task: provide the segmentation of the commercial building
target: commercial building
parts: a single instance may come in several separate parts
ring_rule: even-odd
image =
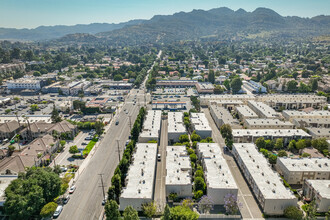
[[[144,121],[143,128],[140,134],[139,138],[139,142],[146,143],[150,141],[154,140],[158,141],[160,135],[161,121],[161,116],[162,112],[158,110],[148,110],[147,113],[146,117]]]
[[[243,102],[243,104],[246,104],[248,100],[255,100],[256,97],[253,95],[234,95],[227,94],[223,95],[201,95],[200,98],[200,104],[203,106],[207,106],[209,103],[209,101],[224,100],[233,100],[237,101],[238,100]]]
[[[157,80],[156,85],[156,86],[163,87],[183,88],[186,87],[195,87],[198,82],[199,81],[193,80]]]
[[[204,82],[204,83],[199,82],[196,84],[196,88],[199,94],[210,94],[214,93],[214,88],[213,84],[208,82]]]
[[[277,112],[272,108],[266,104],[262,103],[263,102],[258,102],[251,100],[248,101],[248,106],[261,118],[280,118],[281,116],[281,114]]]
[[[166,196],[172,193],[176,193],[180,199],[181,198],[192,197],[192,189],[191,174],[192,172],[190,159],[188,153],[187,155],[186,146],[167,146],[166,151],[166,180],[165,184],[166,192]]]
[[[318,212],[327,212],[329,211],[330,203],[330,180],[307,180],[307,178],[304,182],[303,189],[303,194],[305,198],[305,200],[309,200],[310,201],[315,200],[316,207]]]
[[[258,96],[257,101],[263,102],[267,104],[271,107],[278,110],[281,109],[302,109],[311,107],[315,109],[320,109],[327,104],[327,98],[323,96],[311,95],[292,95],[288,94],[284,95],[280,94],[271,94],[267,95]]]
[[[234,144],[232,151],[237,163],[246,179],[251,189],[259,203],[264,213],[268,215],[282,215],[285,209],[290,206],[296,206],[298,200],[289,189],[285,188],[281,180],[279,175],[273,171],[266,159],[257,149],[255,145],[251,143],[244,143],[242,144]]]
[[[264,119],[257,118],[259,119],[246,119],[244,123],[245,126],[249,129],[293,129],[295,125],[290,122],[286,121],[282,121],[278,119]]]
[[[277,159],[276,168],[281,175],[283,175],[284,179],[290,184],[303,184],[305,179],[328,180],[330,179],[330,158],[294,158],[278,157]]]
[[[234,143],[254,143],[259,137],[263,137],[266,139],[274,140],[275,139],[282,138],[285,145],[289,143],[293,139],[297,140],[302,139],[311,139],[311,136],[301,129],[233,129],[232,131]]]
[[[293,119],[316,119],[314,118],[321,119],[330,119],[330,113],[329,111],[321,110],[308,112],[291,110],[286,110],[282,112],[283,117],[287,120],[293,121]]]
[[[231,127],[232,128],[241,128],[241,127],[238,120],[233,118],[233,117],[228,110],[223,107],[220,107],[216,105],[210,105],[209,110],[210,108],[210,113],[215,123],[220,130],[220,127],[225,124],[229,124]]]
[[[309,127],[322,128],[330,128],[330,118],[294,118],[292,121],[295,126],[303,128]]]
[[[142,211],[142,205],[150,202],[153,200],[154,190],[154,186],[156,169],[156,165],[157,143],[137,143],[136,147],[136,151],[133,156],[132,161],[133,161],[128,171],[126,179],[126,186],[123,190],[119,199],[120,203],[120,210],[123,211],[127,206],[131,206],[138,211]]]
[[[245,81],[244,79],[243,84],[243,89],[252,93],[267,93],[267,88],[263,86],[259,83],[255,82],[251,80],[249,81]]]
[[[212,130],[204,113],[191,113],[191,115],[190,120],[194,131],[196,131],[196,135],[197,134],[203,139],[207,138],[208,137],[212,137]]]
[[[41,82],[40,80],[30,79],[21,78],[19,79],[13,80],[9,80],[6,82],[8,90],[22,90],[26,89],[33,90],[40,90],[41,88]]]
[[[168,143],[172,144],[178,142],[179,142],[179,137],[182,135],[187,134],[187,132],[185,126],[183,122],[183,113],[181,112],[168,112]]]
[[[247,119],[258,118],[258,115],[249,107],[245,105],[241,105],[243,106],[236,106],[236,108],[235,108],[238,115],[241,120],[244,121]]]
[[[202,162],[207,188],[207,195],[212,198],[212,201],[217,205],[221,205],[225,204],[225,197],[229,194],[237,196],[238,192],[238,188],[234,179],[231,173],[228,165],[220,149],[220,146],[216,143],[198,143],[197,146],[198,157]]]

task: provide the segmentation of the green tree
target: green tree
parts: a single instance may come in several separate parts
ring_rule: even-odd
[[[96,121],[94,125],[95,126],[95,130],[98,135],[101,135],[103,132],[104,124],[100,121]]]
[[[284,211],[284,216],[287,218],[292,219],[299,220],[303,218],[303,212],[298,208],[294,206],[291,206],[287,207]]]
[[[287,157],[288,155],[286,151],[284,150],[280,150],[278,153],[278,157]]]
[[[204,179],[201,177],[196,177],[194,181],[194,191],[198,191],[200,190],[204,192],[205,192],[206,186]]]
[[[69,152],[70,154],[74,154],[79,153],[79,150],[77,146],[75,145],[74,145],[69,148]]]
[[[33,76],[37,77],[42,75],[41,74],[39,71],[35,71],[33,74]]]
[[[124,211],[123,214],[123,220],[139,220],[138,213],[132,206],[127,206]]]
[[[294,150],[296,147],[296,141],[295,140],[291,140],[288,146],[288,148],[290,151],[294,151]]]
[[[232,134],[232,130],[230,125],[229,124],[225,124],[221,126],[220,129],[221,134],[223,138],[231,140],[233,138]]]
[[[109,200],[111,201],[107,201],[105,205],[105,211],[106,219],[109,220],[117,220],[121,219],[121,216],[119,211],[119,207],[116,201],[114,200]]]
[[[276,165],[277,160],[277,156],[273,154],[269,155],[269,156],[268,160],[269,158],[269,163],[274,165],[275,163]]]
[[[194,198],[195,200],[199,200],[204,194],[202,190],[197,190],[199,191],[195,191],[194,194]]]
[[[117,73],[114,77],[114,81],[121,81],[123,79],[122,75],[118,74]]]
[[[223,85],[227,88],[225,89],[230,90],[231,89],[230,84],[230,82],[227,78],[223,83]]]
[[[179,138],[180,143],[189,142],[189,136],[185,134],[186,135],[181,135]]]
[[[12,154],[15,150],[15,146],[11,145],[9,145],[8,148],[8,152],[11,157]]]
[[[296,149],[300,151],[301,150],[305,148],[306,148],[306,144],[304,139],[299,139],[296,143],[295,145]]]
[[[183,206],[176,206],[170,209],[171,216],[170,220],[197,220],[199,216],[196,212],[192,211],[189,207]]]
[[[197,155],[194,153],[190,155],[190,161],[194,163],[196,163],[197,159]]]
[[[147,218],[151,218],[156,214],[156,210],[157,208],[155,203],[154,202],[153,200],[152,202],[145,204],[143,204],[142,209],[142,210],[144,214]]]
[[[288,82],[287,85],[287,91],[290,92],[294,93],[295,92],[299,89],[297,87],[298,83],[294,80],[292,80]]]
[[[114,186],[110,186],[108,190],[108,199],[111,200],[115,200],[116,198],[115,199],[116,194],[115,191],[115,187]]]
[[[209,74],[208,75],[208,81],[212,83],[213,85],[215,82],[215,75],[213,70],[210,70]]]
[[[198,135],[197,135],[195,131],[194,131],[191,136],[191,141],[195,142],[193,141],[195,141],[199,142],[201,139],[202,138]]]
[[[61,147],[65,147],[63,146],[67,143],[66,142],[65,140],[61,140],[60,143]]]
[[[41,210],[40,215],[40,216],[44,218],[51,217],[54,213],[55,212],[58,205],[54,202],[50,202],[46,204],[46,206],[45,204]]]
[[[258,148],[258,149],[265,148],[266,145],[265,140],[263,137],[259,137],[255,142],[255,143]]]
[[[33,104],[30,106],[30,110],[33,111],[38,111],[39,109],[38,105],[37,104]]]
[[[171,214],[170,209],[168,205],[169,204],[166,204],[163,215],[161,218],[161,220],[171,220]]]
[[[312,79],[311,84],[311,89],[312,91],[316,91],[318,88],[318,80],[316,79]]]
[[[57,123],[61,121],[61,116],[60,118],[59,113],[55,107],[55,103],[53,106],[53,109],[51,115],[52,123]]]
[[[117,202],[118,202],[120,195],[122,187],[121,182],[121,176],[120,176],[117,174],[113,176],[111,182],[112,186],[114,186],[116,198]]]
[[[283,147],[283,139],[282,138],[278,138],[276,141],[275,145],[274,146],[275,149],[278,150],[283,149],[284,145]]]
[[[232,93],[235,94],[239,91],[241,90],[242,84],[242,80],[239,78],[234,78],[231,83],[230,85],[232,89]]]

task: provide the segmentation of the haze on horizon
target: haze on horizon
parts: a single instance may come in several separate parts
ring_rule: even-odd
[[[39,26],[68,25],[98,23],[117,23],[124,22],[135,19],[149,19],[156,15],[167,15],[182,11],[188,12],[194,9],[201,9],[208,10],[213,8],[226,7],[235,10],[242,8],[247,11],[252,11],[259,7],[264,7],[269,8],[284,16],[290,16],[311,17],[319,15],[330,15],[330,1],[318,0],[289,0],[278,0],[274,1],[270,0],[238,0],[234,1],[230,0],[209,0],[205,1],[195,0],[165,0],[156,1],[152,0],[124,0],[120,1],[110,0],[96,0],[92,1],[86,0],[28,0],[0,0],[0,27],[11,28],[35,28]]]

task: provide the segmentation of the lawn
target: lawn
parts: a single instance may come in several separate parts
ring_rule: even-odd
[[[94,140],[91,140],[83,151],[83,155],[88,155],[89,153],[92,149],[93,148],[97,141],[93,139]]]

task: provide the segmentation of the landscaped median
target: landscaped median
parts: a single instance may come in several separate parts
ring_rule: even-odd
[[[98,136],[96,134],[92,140],[91,140],[83,151],[83,156],[84,156],[86,157],[90,152],[91,151],[98,140]]]

